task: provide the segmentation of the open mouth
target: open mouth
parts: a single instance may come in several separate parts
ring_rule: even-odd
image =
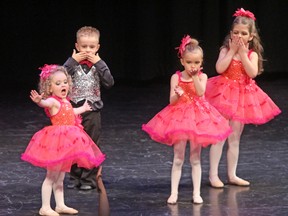
[[[67,89],[62,89],[61,91],[61,95],[64,96],[68,95],[67,94]]]

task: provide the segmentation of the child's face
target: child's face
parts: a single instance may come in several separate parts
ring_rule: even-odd
[[[95,55],[97,51],[98,51],[100,46],[99,43],[99,38],[95,35],[87,36],[89,35],[86,35],[79,37],[76,43],[75,42],[75,46],[78,52],[83,52],[87,54],[93,54]]]
[[[230,33],[232,40],[242,40],[245,45],[250,41],[254,38],[253,37],[250,33],[249,31],[249,27],[246,23],[246,25],[242,24],[235,24],[233,29]]]
[[[69,88],[68,80],[66,75],[63,72],[59,71],[55,73],[54,73],[51,78],[50,93],[51,91],[52,95],[57,96],[61,98],[66,98],[68,94]]]
[[[184,68],[188,73],[195,70],[199,70],[202,65],[203,60],[203,56],[200,50],[196,50],[192,52],[186,52],[180,60]]]

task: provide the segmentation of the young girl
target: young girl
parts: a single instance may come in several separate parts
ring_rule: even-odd
[[[216,143],[227,138],[231,130],[228,123],[216,109],[209,105],[203,96],[205,91],[207,79],[207,75],[201,72],[203,60],[203,53],[202,49],[198,44],[198,40],[192,39],[189,35],[183,38],[178,52],[180,61],[184,68],[182,72],[178,71],[171,77],[170,90],[170,104],[161,111],[146,124],[142,125],[142,129],[148,133],[152,139],[160,143],[166,144],[170,146],[174,145],[174,156],[171,177],[171,194],[167,202],[170,204],[176,204],[178,197],[178,188],[181,175],[182,166],[184,161],[187,140],[190,142],[190,163],[192,168],[193,194],[193,202],[200,205],[203,201],[200,195],[201,177],[201,161],[200,157],[201,151],[201,146],[205,147],[212,143]]]
[[[250,186],[249,182],[236,176],[236,171],[238,160],[240,138],[245,124],[261,124],[266,123],[281,112],[271,99],[255,84],[254,78],[261,73],[263,60],[262,55],[263,50],[255,24],[255,19],[254,14],[241,8],[237,10],[233,16],[236,17],[232,25],[230,33],[227,36],[221,49],[216,65],[216,70],[221,75],[208,79],[206,95],[207,100],[223,114],[230,122],[233,131],[228,138],[227,162],[228,176],[228,183],[241,186]],[[223,141],[218,144],[211,146],[210,153],[210,182],[212,187],[220,188],[224,186],[223,182],[218,178],[218,167],[225,141]]]
[[[91,108],[86,101],[83,106],[73,109],[67,97],[69,91],[71,86],[71,79],[64,67],[53,65],[45,65],[41,70],[39,87],[41,95],[32,89],[30,98],[39,106],[44,108],[46,113],[50,118],[52,125],[46,127],[34,134],[27,148],[20,158],[34,165],[47,169],[46,177],[42,185],[42,206],[39,211],[40,215],[58,216],[60,214],[78,214],[77,210],[67,207],[64,202],[63,182],[65,176],[65,172],[69,172],[72,164],[77,163],[79,167],[91,168],[97,167],[104,161],[105,157],[89,136],[84,131],[76,115],[80,114],[86,111],[90,111]],[[55,212],[50,205],[52,190],[54,194],[56,205]]]

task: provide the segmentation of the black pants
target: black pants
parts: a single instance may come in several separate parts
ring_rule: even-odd
[[[82,114],[82,124],[86,132],[97,145],[100,149],[99,143],[99,139],[101,131],[101,116],[100,112],[90,111]],[[96,187],[96,173],[97,175],[98,168],[94,168],[90,170],[83,168],[79,168],[75,163],[71,168],[70,175],[70,179],[74,181],[75,185],[79,186],[84,185],[88,185],[94,188]],[[72,102],[70,103],[74,106],[72,107],[78,107],[82,105],[84,103],[75,104]]]

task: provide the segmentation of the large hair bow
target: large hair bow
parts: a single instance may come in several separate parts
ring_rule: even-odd
[[[241,9],[237,9],[233,15],[233,16],[237,17],[239,16],[243,16],[253,19],[255,21],[256,19],[253,13],[247,10],[244,10],[242,7]]]
[[[183,37],[181,41],[181,43],[179,47],[176,47],[177,50],[178,48],[178,56],[181,57],[182,57],[182,55],[185,50],[186,45],[190,43],[191,41],[191,37],[188,35],[187,35]]]
[[[54,64],[50,65],[46,64],[42,67],[39,67],[39,68],[41,71],[40,75],[41,79],[47,79],[50,75],[51,71],[57,68],[57,65]]]

